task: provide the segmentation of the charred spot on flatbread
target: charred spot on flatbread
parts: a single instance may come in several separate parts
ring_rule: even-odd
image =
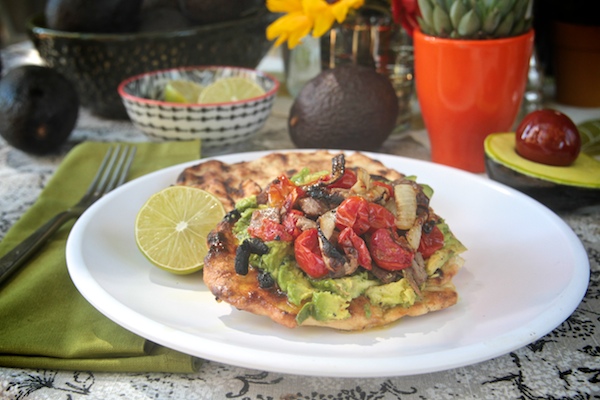
[[[295,319],[299,309],[288,302],[287,295],[279,290],[276,286],[266,289],[260,287],[258,276],[259,271],[255,269],[249,269],[247,274],[243,275],[239,274],[235,271],[235,258],[238,245],[237,240],[232,232],[233,222],[223,220],[210,234],[208,238],[209,252],[205,260],[205,266],[203,270],[203,279],[217,300],[227,302],[238,309],[269,317],[274,321],[288,327],[293,327],[297,326]]]

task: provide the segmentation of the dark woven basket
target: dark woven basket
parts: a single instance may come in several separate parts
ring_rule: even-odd
[[[273,44],[267,40],[265,32],[267,25],[276,18],[265,9],[250,16],[231,21],[200,26],[182,31],[112,34],[77,33],[52,30],[44,27],[45,22],[43,15],[34,16],[28,23],[28,33],[35,47],[46,64],[62,73],[74,83],[82,105],[97,115],[114,119],[127,118],[127,114],[117,91],[117,87],[124,79],[144,72],[177,67],[207,65],[222,65],[255,68]]]

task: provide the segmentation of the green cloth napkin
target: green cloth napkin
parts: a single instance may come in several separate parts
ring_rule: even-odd
[[[60,229],[48,243],[24,266],[5,282],[0,288],[0,366],[26,368],[59,369],[122,372],[192,372],[198,370],[200,359],[154,344],[132,333],[113,322],[99,312],[82,297],[70,279],[65,262],[65,249],[67,237],[73,223],[68,223]],[[74,204],[83,194],[93,178],[110,143],[85,142],[75,147],[67,155],[35,203],[10,230],[0,244],[0,256],[7,252],[52,216]],[[200,142],[136,143],[137,151],[129,176],[132,179],[165,167],[199,158]]]

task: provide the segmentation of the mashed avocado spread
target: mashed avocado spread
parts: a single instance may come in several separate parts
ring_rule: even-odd
[[[417,294],[405,278],[384,285],[365,270],[340,278],[311,279],[298,267],[294,258],[294,242],[276,241],[265,242],[270,251],[263,255],[252,254],[250,258],[251,266],[268,272],[277,284],[280,290],[286,293],[290,303],[302,307],[297,317],[298,324],[311,317],[319,321],[342,319],[349,318],[348,306],[351,300],[362,295],[366,296],[371,302],[384,308],[398,306],[411,307],[417,299]],[[445,223],[441,222],[437,225],[444,234],[445,246],[436,252],[427,260],[426,267],[428,275],[433,275],[453,254],[461,252],[464,247],[452,234]],[[249,238],[248,229],[253,212],[264,206],[258,204],[255,197],[249,197],[237,203],[236,208],[240,213],[240,217],[234,226],[233,231],[240,243]]]

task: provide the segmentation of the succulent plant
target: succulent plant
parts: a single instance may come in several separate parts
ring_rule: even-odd
[[[532,0],[417,0],[421,14],[418,18],[419,26],[423,33],[434,36],[461,39],[489,39],[520,35],[531,29],[532,21]]]

